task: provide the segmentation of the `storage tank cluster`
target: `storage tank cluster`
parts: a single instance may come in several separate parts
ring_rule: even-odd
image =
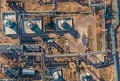
[[[53,79],[55,80],[59,79],[59,75],[58,72],[54,72],[53,75]]]

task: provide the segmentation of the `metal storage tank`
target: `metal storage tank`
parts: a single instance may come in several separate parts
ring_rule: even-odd
[[[13,22],[10,20],[4,20],[4,24],[5,26],[9,26],[9,27],[13,26]]]
[[[32,23],[28,22],[27,25],[30,29],[32,29],[36,26]]]
[[[58,72],[54,72],[53,75],[53,79],[55,80],[59,79],[59,75]]]
[[[35,70],[27,69],[23,69],[22,71],[22,75],[31,75],[31,76],[35,74]]]

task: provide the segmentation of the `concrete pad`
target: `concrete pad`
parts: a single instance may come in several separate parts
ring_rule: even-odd
[[[17,34],[17,29],[16,20],[16,16],[15,12],[8,12],[6,13],[2,13],[3,24],[2,25],[2,30],[6,35]],[[6,20],[8,20],[14,23],[15,25],[10,27],[10,26],[5,24]]]
[[[39,19],[29,19],[23,20],[23,24],[22,33],[25,34],[31,34],[40,33],[42,30],[42,22],[41,18],[37,18]],[[36,30],[32,30],[28,25],[28,23],[32,23],[38,27],[36,28],[34,29]]]

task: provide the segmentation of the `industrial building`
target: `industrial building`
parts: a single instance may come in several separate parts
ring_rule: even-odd
[[[119,42],[120,44],[119,37],[120,33],[119,24],[119,0],[62,0],[0,0],[0,14],[1,12],[0,21],[0,76],[0,81],[120,81],[119,56]]]

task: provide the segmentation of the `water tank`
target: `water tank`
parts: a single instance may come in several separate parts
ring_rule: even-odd
[[[59,75],[58,72],[54,72],[53,75],[53,79],[55,80],[59,79]]]
[[[4,20],[4,24],[5,26],[9,26],[9,27],[13,26],[13,22],[10,20]]]
[[[31,76],[35,74],[35,70],[27,69],[23,69],[22,71],[22,75],[31,75]]]
[[[29,29],[34,29],[35,25],[33,23],[29,22],[27,23],[27,27],[31,28]]]
[[[87,81],[92,81],[92,76],[88,73],[86,73],[86,77]]]
[[[86,76],[90,76],[90,74],[88,73],[86,73]]]

